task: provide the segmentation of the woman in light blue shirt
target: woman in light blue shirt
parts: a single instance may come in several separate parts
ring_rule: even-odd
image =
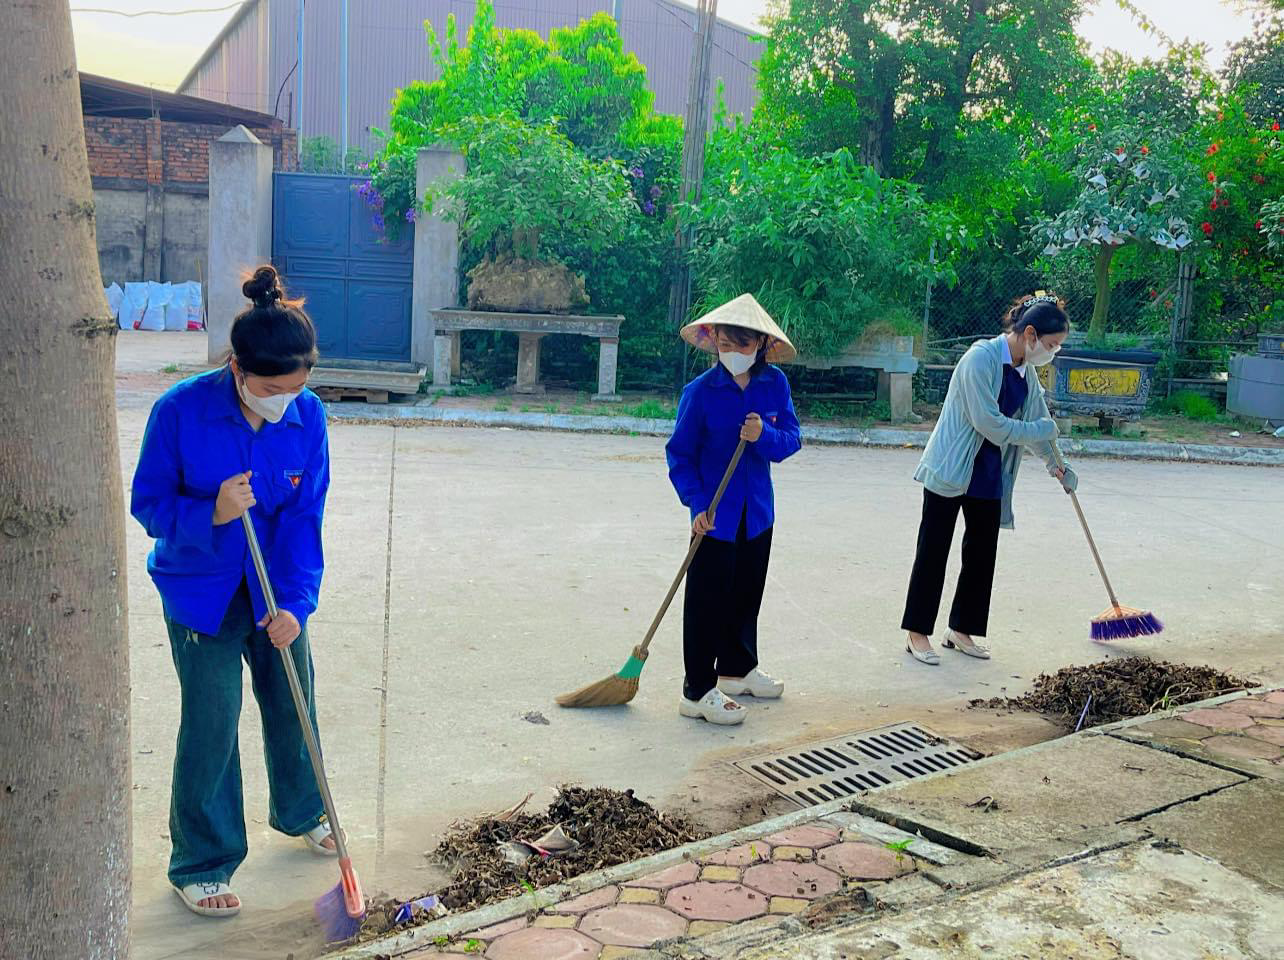
[[[940,605],[947,562],[958,514],[963,513],[962,565],[943,645],[970,656],[988,660],[990,651],[977,645],[973,638],[986,635],[999,529],[1013,527],[1011,495],[1025,447],[1033,448],[1068,490],[1075,488],[1075,474],[1055,466],[1052,444],[1059,432],[1049,413],[1035,369],[1052,361],[1069,332],[1070,322],[1056,297],[1040,294],[1019,300],[1004,317],[1008,333],[973,345],[955,368],[940,417],[914,476],[925,485],[923,508],[902,626],[908,635],[906,650],[919,662],[937,666],[940,661],[930,641]]]

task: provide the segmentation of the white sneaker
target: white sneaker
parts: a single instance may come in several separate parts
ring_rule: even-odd
[[[723,694],[716,686],[697,701],[690,700],[684,697],[680,698],[679,711],[682,716],[690,718],[702,718],[708,722],[720,725],[736,725],[743,722],[747,711],[743,706]]]
[[[748,695],[761,699],[775,699],[782,696],[784,689],[784,683],[774,678],[756,667],[742,678],[719,677],[718,688],[723,692],[732,696]]]

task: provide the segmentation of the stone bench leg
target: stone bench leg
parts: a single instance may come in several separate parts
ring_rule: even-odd
[[[451,350],[450,375],[453,379],[457,379],[460,375],[461,351],[461,334],[458,330],[450,334]]]
[[[598,381],[598,393],[592,398],[596,401],[614,402],[620,399],[616,391],[617,379],[618,349],[619,343],[618,338],[600,338],[600,345]]]
[[[433,384],[435,388],[446,389],[450,387],[452,370],[458,369],[454,351],[458,334],[437,334],[434,339],[433,370]]]
[[[539,368],[540,350],[543,334],[531,333],[520,333],[516,382],[512,392],[519,393],[543,393],[543,386],[539,381]]]
[[[878,376],[877,398],[888,403],[890,410],[890,418],[893,423],[912,422],[915,418],[912,408],[913,391],[912,386],[912,375],[905,373],[894,373],[880,372]]]

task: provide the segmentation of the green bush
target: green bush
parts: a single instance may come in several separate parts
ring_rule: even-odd
[[[1202,422],[1209,422],[1217,420],[1221,415],[1221,411],[1215,402],[1202,393],[1188,390],[1176,392],[1166,400],[1164,407],[1168,412]]]

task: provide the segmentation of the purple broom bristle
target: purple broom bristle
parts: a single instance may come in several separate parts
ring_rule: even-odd
[[[328,943],[335,943],[350,940],[359,932],[365,915],[353,918],[349,915],[346,908],[342,882],[316,901],[315,906],[315,915]]]
[[[1091,623],[1091,638],[1096,641],[1107,641],[1159,634],[1163,629],[1163,625],[1153,613],[1145,612],[1124,617],[1095,620]]]

